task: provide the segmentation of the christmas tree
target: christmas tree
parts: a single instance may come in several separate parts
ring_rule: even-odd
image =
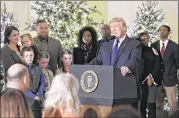
[[[4,2],[4,6],[2,10],[1,8],[1,25],[0,23],[1,29],[1,47],[5,46],[4,45],[4,32],[6,27],[10,25],[16,26],[18,29],[19,26],[16,21],[15,19],[14,21],[13,14],[8,12],[7,11],[6,4]]]
[[[131,35],[133,36],[137,36],[139,33],[144,31],[148,33],[150,35],[151,39],[151,43],[154,42],[159,39],[157,35],[158,30],[159,28],[163,23],[164,18],[164,14],[162,10],[163,9],[158,9],[156,8],[159,3],[158,1],[146,1],[142,2],[142,7],[138,7],[138,11],[137,11],[135,20],[129,25],[131,26],[127,28],[129,29]]]
[[[86,1],[36,1],[34,6],[33,4],[32,6],[32,10],[35,10],[37,15],[38,15],[38,19],[45,19],[49,24],[50,36],[60,40],[64,49],[72,49],[75,45],[76,47],[77,34],[80,29],[84,26],[89,25],[94,27],[95,29],[99,23],[94,21],[91,15],[91,14],[96,13],[100,15],[102,14],[98,11],[97,12],[96,6],[92,7],[88,7]],[[35,23],[32,21],[28,24],[30,24],[30,27],[34,27]]]

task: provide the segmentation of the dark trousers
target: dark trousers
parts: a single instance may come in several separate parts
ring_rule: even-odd
[[[141,112],[141,114],[143,118],[146,118],[146,109],[147,107],[149,111],[148,114],[148,118],[156,118],[156,99],[157,87],[154,85],[153,85],[150,87],[149,88],[147,84],[142,84],[141,86],[142,92],[141,107],[140,106]]]

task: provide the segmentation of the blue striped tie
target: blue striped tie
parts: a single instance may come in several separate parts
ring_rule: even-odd
[[[118,52],[118,48],[119,40],[116,40],[116,42],[112,50],[111,59],[111,65],[114,65]]]

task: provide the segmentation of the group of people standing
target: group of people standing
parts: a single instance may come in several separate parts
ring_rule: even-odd
[[[121,17],[115,17],[107,24],[101,24],[100,28],[102,39],[98,41],[97,38],[98,38],[96,30],[90,26],[83,27],[78,34],[78,47],[74,47],[73,52],[67,50],[63,50],[60,41],[49,36],[48,33],[48,23],[44,20],[38,20],[36,26],[37,36],[33,39],[30,34],[24,34],[19,37],[19,32],[17,28],[13,26],[8,26],[5,31],[4,36],[5,45],[2,49],[2,63],[6,73],[9,67],[17,63],[23,64],[27,67],[30,77],[30,87],[24,92],[26,96],[34,100],[41,101],[46,100],[44,93],[49,91],[54,76],[63,73],[69,73],[71,63],[72,64],[77,64],[81,65],[85,64],[98,65],[111,65],[117,67],[124,77],[128,74],[132,74],[137,77],[138,86],[139,100],[141,100],[141,109],[140,111],[143,118],[146,118],[146,108],[148,108],[148,118],[155,118],[158,107],[162,107],[162,103],[157,101],[162,101],[165,99],[160,95],[164,94],[163,89],[165,89],[170,109],[170,114],[177,110],[176,99],[176,84],[178,84],[177,75],[177,69],[179,69],[179,46],[168,37],[171,31],[170,27],[166,25],[162,25],[159,29],[159,33],[160,39],[154,43],[149,48],[148,44],[150,40],[150,36],[145,32],[139,34],[139,37],[133,38],[128,37],[126,33],[127,29],[125,20]],[[20,37],[22,46],[18,46]],[[52,99],[47,97],[48,101]],[[132,106],[136,107],[137,103]]]

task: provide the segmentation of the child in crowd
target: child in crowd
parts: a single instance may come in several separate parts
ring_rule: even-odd
[[[32,37],[29,33],[25,33],[27,34],[24,34],[20,36],[21,40],[22,48],[26,46],[27,47],[31,47],[33,49],[34,53],[34,57],[33,64],[37,64],[37,56],[39,52],[38,48],[37,47],[34,43],[34,41]]]
[[[48,63],[49,63],[50,57],[48,53],[44,51],[43,51],[39,53],[37,57],[37,61],[42,70],[43,73],[45,78],[45,92],[49,90],[51,83],[52,80],[54,76],[53,77],[53,72],[51,70],[47,69]]]
[[[32,48],[30,47],[23,47],[21,51],[21,53],[23,57],[25,64],[26,67],[28,68],[30,77],[30,85],[28,90],[26,92],[25,90],[25,95],[33,99],[40,100],[43,95],[45,87],[45,81],[44,76],[40,67],[35,65],[32,63],[34,58],[34,53]]]
[[[70,67],[72,63],[72,52],[70,51],[63,51],[62,56],[62,60],[61,58],[62,62],[62,67],[58,69],[57,68],[56,75],[62,73],[68,73],[70,69]]]

